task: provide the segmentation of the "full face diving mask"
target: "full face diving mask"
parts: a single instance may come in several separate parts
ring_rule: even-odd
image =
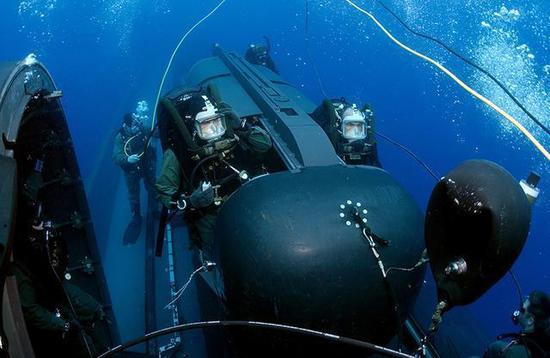
[[[534,325],[535,318],[529,311],[529,298],[526,298],[522,303],[519,309],[514,312],[512,316],[512,320],[514,324],[521,326],[524,333],[531,333],[535,330]]]
[[[196,115],[194,123],[195,130],[200,139],[207,141],[213,141],[221,137],[225,134],[226,130],[225,115],[218,113],[217,109],[206,97],[202,97],[205,99],[205,106],[203,110]]]
[[[354,141],[358,140],[365,139],[367,135],[367,125],[365,120],[365,116],[362,112],[355,108],[349,108],[343,115],[341,124],[341,128],[342,136],[349,141]]]

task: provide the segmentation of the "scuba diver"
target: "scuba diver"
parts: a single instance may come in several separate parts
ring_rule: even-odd
[[[143,179],[146,188],[149,193],[153,193],[156,170],[156,159],[155,150],[150,146],[146,146],[148,139],[148,134],[143,125],[141,118],[133,113],[127,113],[124,117],[122,126],[116,136],[113,151],[113,161],[122,168],[127,185],[129,201],[132,218],[125,231],[123,241],[124,245],[134,244],[139,237],[141,231],[142,221],[140,206],[140,180]],[[148,149],[143,153],[144,148]]]
[[[491,344],[483,356],[483,358],[516,358],[531,357],[535,358],[544,357],[550,357],[550,297],[546,293],[539,291],[533,291],[522,303],[520,309],[515,311],[512,317],[514,323],[520,325],[522,329],[520,333],[505,334],[498,337],[497,341]]]
[[[375,121],[373,112],[367,104],[360,111],[355,104],[349,104],[344,98],[332,100],[325,99],[320,106],[315,109],[310,115],[326,133],[334,147],[338,155],[346,164],[357,165],[366,165],[382,167],[377,154],[377,148],[374,131],[374,123]]]
[[[279,74],[274,62],[271,57],[270,53],[271,49],[271,43],[268,37],[264,36],[265,41],[266,41],[265,45],[261,44],[250,44],[245,54],[245,59],[250,63],[256,65],[260,65],[268,68],[274,72]]]
[[[186,220],[189,224],[191,242],[207,257],[211,252],[215,223],[220,205],[235,190],[254,175],[265,173],[262,162],[264,156],[272,146],[271,138],[265,130],[259,127],[256,118],[250,117],[242,119],[223,103],[216,103],[213,97],[200,90],[177,90],[170,93],[160,101],[159,118],[159,131],[164,152],[161,172],[156,184],[160,200],[166,209],[185,211]]]
[[[24,317],[36,357],[59,357],[63,356],[80,357],[89,357],[90,353],[96,355],[108,348],[108,338],[101,332],[100,325],[106,321],[106,316],[100,303],[91,296],[76,286],[62,280],[67,267],[68,260],[66,242],[47,228],[44,222],[32,224],[27,236],[21,241],[16,259],[11,268],[16,278]]]

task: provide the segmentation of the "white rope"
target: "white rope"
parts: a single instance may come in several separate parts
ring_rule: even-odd
[[[153,131],[155,124],[157,109],[159,103],[162,90],[167,76],[172,65],[174,59],[178,51],[182,44],[189,35],[201,24],[217,11],[227,0],[222,0],[218,5],[205,16],[189,29],[180,40],[173,52],[171,56],[168,64],[166,68],[163,76],[157,93],[151,127],[151,131]]]

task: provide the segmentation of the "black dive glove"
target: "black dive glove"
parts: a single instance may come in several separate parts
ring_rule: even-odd
[[[247,140],[251,133],[253,127],[247,122],[249,121],[244,121],[236,128],[234,128],[234,133],[242,140]]]
[[[212,186],[209,182],[201,182],[198,187],[189,197],[188,201],[191,206],[198,209],[207,207],[214,203],[214,190]]]
[[[249,137],[251,133],[251,129],[238,129],[240,130],[235,130],[235,134],[242,140],[247,140]]]
[[[79,333],[82,328],[79,322],[73,319],[73,320],[68,321],[64,324],[62,336],[62,339],[67,339]]]

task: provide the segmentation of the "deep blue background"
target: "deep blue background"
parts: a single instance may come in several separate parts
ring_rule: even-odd
[[[548,163],[520,133],[433,68],[395,46],[368,19],[341,0],[323,1],[310,0],[309,28],[311,52],[329,96],[373,104],[378,121],[378,130],[408,146],[442,175],[463,160],[471,158],[486,158],[501,164],[519,179],[534,169],[543,176],[540,186],[542,195],[534,207],[531,234],[515,269],[526,293],[535,288],[550,291],[550,211]],[[139,99],[153,100],[171,52],[182,34],[215,5],[217,1],[133,0],[74,1],[34,0],[26,1],[4,0],[0,6],[0,60],[17,60],[32,52],[48,67],[64,94],[63,102],[88,190],[101,193],[97,183],[99,162],[111,148],[112,134],[119,124],[123,113],[132,110]],[[550,62],[550,5],[548,1],[486,1],[388,0],[388,4],[413,27],[440,38],[494,72],[546,125],[550,127],[550,75],[543,70]],[[273,56],[283,76],[317,103],[323,98],[305,47],[305,2],[285,0],[271,1],[228,0],[221,9],[189,37],[179,53],[165,89],[169,89],[175,78],[180,78],[197,59],[209,55],[212,44],[217,42],[227,49],[243,51],[250,41],[260,41],[263,35],[269,35],[273,43]],[[376,14],[398,38],[442,61],[467,81],[515,115],[549,148],[550,138],[532,125],[502,93],[481,76],[427,41],[412,37],[373,1],[360,1],[362,5]],[[509,318],[517,303],[517,296],[509,279],[505,278],[471,308],[490,335],[513,330]],[[400,180],[425,209],[434,181],[404,153],[380,139],[380,155],[385,168]],[[91,198],[92,210],[97,221],[109,199],[99,194]],[[520,11],[517,19],[495,15],[503,6]],[[529,54],[516,47],[528,44]],[[492,27],[482,26],[482,20]]]

